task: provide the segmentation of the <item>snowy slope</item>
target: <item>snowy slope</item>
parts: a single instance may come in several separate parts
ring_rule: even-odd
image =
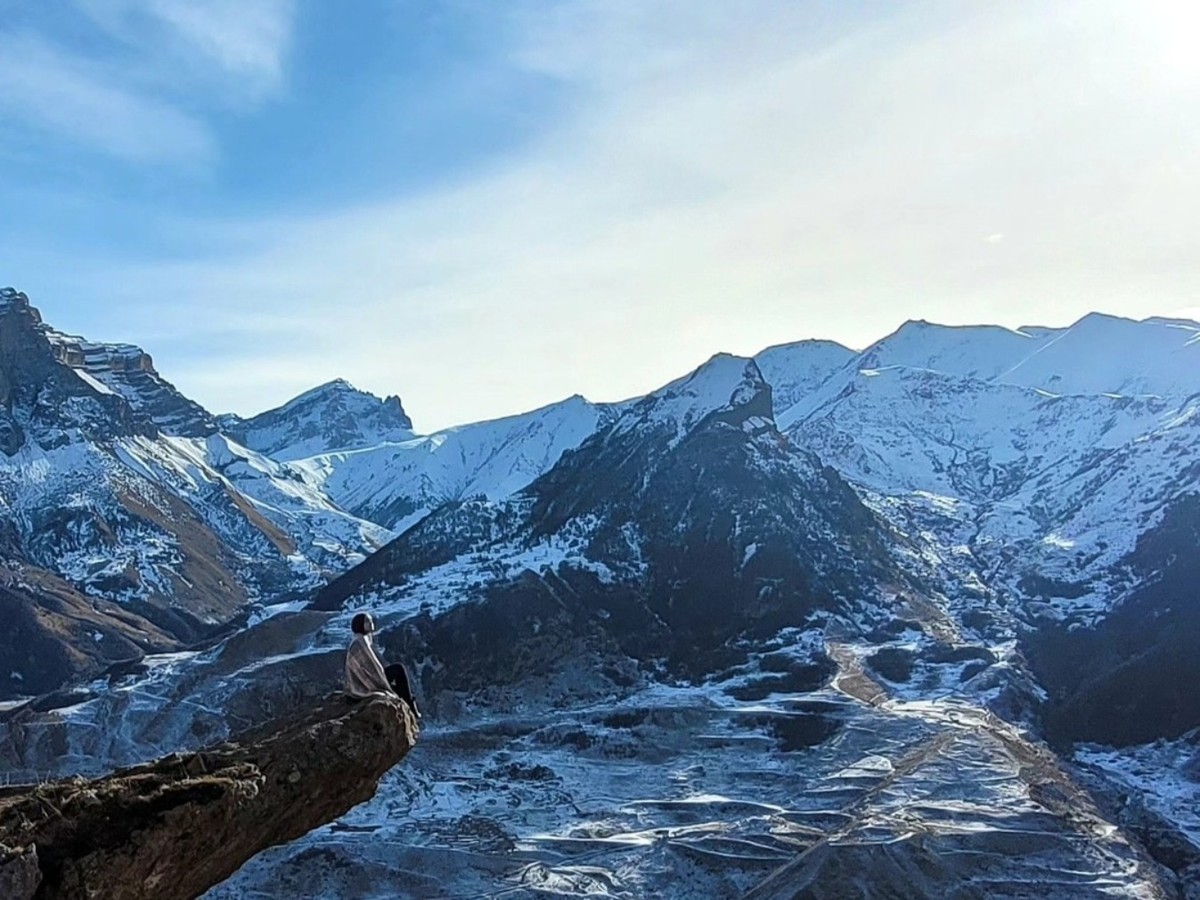
[[[204,439],[173,439],[172,443],[179,452],[209,467],[251,502],[257,511],[284,531],[297,545],[299,559],[313,564],[313,579],[334,574],[358,562],[395,536],[387,529],[344,511],[321,490],[320,484],[309,478],[303,468],[274,460],[241,446],[225,435],[216,434]]]
[[[819,340],[807,340],[770,347],[756,354],[754,359],[763,377],[772,386],[774,411],[779,415],[822,386],[830,377],[857,356],[856,352],[835,342]]]
[[[936,371],[948,375],[987,381],[995,379],[1014,367],[1054,334],[1054,330],[1015,331],[997,326],[947,326],[921,321],[908,321],[895,331],[845,362],[842,367],[819,385],[817,389],[798,397],[791,407],[780,406],[780,425],[786,428],[838,397],[843,391],[852,390],[859,372],[898,367]]]
[[[782,417],[792,438],[838,469],[907,534],[916,529],[946,564],[952,559],[1014,604],[1019,617],[1081,618],[1088,622],[1120,602],[1135,582],[1125,559],[1173,502],[1200,489],[1195,459],[1195,397],[1200,390],[1200,325],[1156,318],[1138,322],[1093,313],[1067,329],[1023,328],[1018,333],[992,327],[956,328],[910,323],[864,352]],[[927,527],[931,498],[937,498],[944,517],[940,525]]]
[[[717,354],[693,372],[666,385],[632,404],[614,424],[613,433],[620,434],[639,431],[665,429],[673,433],[670,444],[675,445],[702,421],[711,415],[734,410],[747,405],[757,397],[766,393],[767,383],[752,360],[727,354]],[[768,405],[762,412],[769,418],[773,412]]]
[[[997,378],[1036,350],[1038,346],[1054,334],[1053,330],[1039,329],[1029,332],[989,325],[969,326],[948,326],[920,320],[906,322],[896,331],[865,350],[856,362],[859,369],[895,366],[930,369],[948,374],[984,380]]]
[[[1200,389],[1200,323],[1180,320],[1149,319],[1140,322],[1093,312],[1064,331],[1042,341],[1036,351],[996,378],[1002,382],[1040,388],[1056,393],[1094,395],[1107,393],[1131,396],[1152,395],[1182,401]]]
[[[572,449],[593,433],[609,413],[577,395],[559,403],[524,414],[454,428],[409,440],[294,460],[288,467],[303,474],[305,480],[343,509],[393,530],[401,530],[441,503],[481,496],[495,501],[508,497],[554,465],[565,451]]]

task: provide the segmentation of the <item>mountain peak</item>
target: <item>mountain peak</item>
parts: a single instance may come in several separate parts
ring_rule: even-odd
[[[753,357],[762,375],[771,386],[774,411],[777,417],[813,394],[835,374],[857,356],[858,352],[833,341],[812,339],[770,346]]]
[[[1006,371],[1033,352],[1041,337],[996,325],[944,325],[921,320],[908,320],[893,333],[876,342],[861,355],[858,368],[875,369],[897,366],[935,370],[948,374],[985,380],[989,380]]]
[[[648,425],[669,425],[675,427],[677,440],[712,414],[742,411],[747,417],[756,416],[772,423],[771,390],[754,359],[719,352],[692,372],[649,394],[627,411],[617,425],[619,432]]]
[[[325,398],[345,394],[350,394],[374,397],[374,395],[359,389],[345,379],[338,377],[302,392],[283,404],[280,409],[321,398]]]
[[[336,378],[302,393],[278,407],[248,419],[231,416],[224,417],[221,423],[225,431],[248,448],[281,461],[301,459],[332,451],[360,449],[370,446],[407,440],[413,437],[412,423],[398,396],[393,395],[383,399],[355,387],[344,378]]]

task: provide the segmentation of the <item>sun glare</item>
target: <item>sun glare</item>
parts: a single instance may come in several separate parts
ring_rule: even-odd
[[[1195,0],[1142,0],[1131,4],[1135,14],[1144,22],[1144,27],[1158,54],[1161,72],[1169,77],[1193,79],[1200,76],[1200,3]]]

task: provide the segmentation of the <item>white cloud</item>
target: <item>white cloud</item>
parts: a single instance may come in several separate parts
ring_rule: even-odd
[[[293,0],[255,0],[250,4],[233,0],[77,0],[93,27],[79,29],[68,8],[46,8],[41,31],[0,29],[0,109],[10,117],[7,139],[11,144],[17,121],[67,138],[74,143],[132,163],[160,163],[193,167],[210,163],[218,151],[212,131],[195,110],[220,105],[253,103],[282,88],[294,16]],[[88,35],[88,41],[54,39],[74,32]],[[117,38],[125,48],[118,52],[106,43],[103,37]]]
[[[474,178],[445,189],[306,220],[212,223],[225,240],[240,238],[246,253],[224,262],[134,267],[105,279],[123,293],[133,330],[175,326],[200,345],[246,308],[260,316],[253,349],[231,349],[225,363],[182,364],[157,356],[167,375],[213,407],[248,412],[337,374],[378,392],[400,392],[420,428],[514,412],[579,391],[594,399],[614,399],[655,388],[718,350],[747,353],[780,341],[818,335],[862,346],[911,316],[951,322],[1065,323],[1092,309],[1144,316],[1190,303],[1200,266],[1191,245],[1200,203],[1194,84],[1160,77],[1144,38],[1118,43],[1137,9],[1117,2],[919,3],[872,21],[839,19],[822,4],[697,2],[614,4],[588,1],[528,10],[510,21],[514,63],[563,80],[574,100],[556,130]],[[981,221],[1005,235],[1003,254],[979,239]],[[303,354],[304,366],[258,365],[289,354]],[[286,340],[276,335],[278,322],[301,323]]]
[[[207,161],[214,152],[214,141],[204,123],[163,102],[115,84],[101,67],[68,55],[34,36],[0,35],[0,109],[27,122],[117,158],[136,163],[165,163],[191,165]]]
[[[296,8],[292,0],[77,0],[81,8],[106,30],[138,48],[146,56],[157,60],[157,77],[168,79],[177,77],[181,66],[191,78],[221,79],[239,92],[257,98],[277,90],[283,85],[285,62],[291,39]]]

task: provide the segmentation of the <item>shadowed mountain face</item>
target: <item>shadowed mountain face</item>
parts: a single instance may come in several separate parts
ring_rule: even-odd
[[[334,610],[365,596],[380,596],[465,556],[489,560],[516,548],[562,562],[514,585],[481,571],[478,594],[487,605],[509,610],[565,590],[572,618],[603,620],[603,632],[642,659],[665,658],[671,667],[701,675],[725,663],[730,641],[740,635],[764,637],[810,624],[818,613],[845,612],[880,600],[882,583],[897,585],[906,579],[887,555],[888,531],[835,472],[782,436],[773,424],[770,389],[752,361],[719,356],[693,374],[637,403],[506,504],[464,503],[439,510],[318,594],[315,607]]]
[[[1200,627],[1200,499],[1192,495],[1169,508],[1159,526],[1143,535],[1129,561],[1139,576],[1139,586],[1096,627],[1088,629],[1049,628],[1029,635],[1027,653],[1041,681],[1052,694],[1046,713],[1047,735],[1061,742],[1082,741],[1123,746],[1179,736],[1200,726],[1200,655],[1197,651]]]

